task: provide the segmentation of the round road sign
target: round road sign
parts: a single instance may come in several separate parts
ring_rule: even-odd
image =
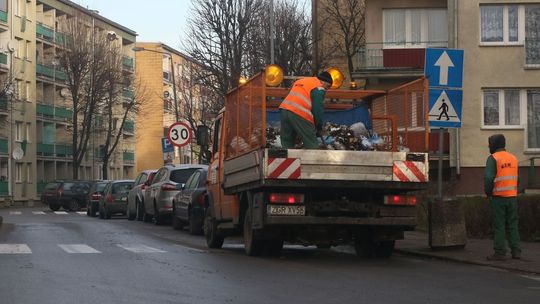
[[[167,136],[168,140],[175,146],[182,147],[190,143],[192,136],[192,132],[190,128],[186,123],[181,122],[177,122],[172,125],[169,128]]]

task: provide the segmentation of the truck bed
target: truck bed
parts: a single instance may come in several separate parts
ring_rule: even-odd
[[[230,193],[263,187],[292,187],[369,188],[409,190],[419,190],[427,187],[428,175],[429,170],[427,153],[371,151],[323,150],[313,150],[283,149],[279,150],[264,148],[224,161],[224,173],[225,177],[223,185],[226,192]]]

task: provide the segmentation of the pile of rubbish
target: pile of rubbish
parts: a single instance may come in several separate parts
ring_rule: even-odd
[[[366,151],[385,150],[387,143],[376,133],[371,130],[368,130],[362,122],[358,122],[348,126],[328,122],[323,126],[322,135],[318,138],[321,148],[329,150],[347,150]],[[279,126],[275,126],[269,125],[266,130],[267,138],[267,148],[281,148],[280,131]],[[294,148],[303,148],[299,142]]]

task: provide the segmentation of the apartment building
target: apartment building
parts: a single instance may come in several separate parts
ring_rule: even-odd
[[[434,0],[365,0],[366,10],[366,45],[358,55],[358,67],[353,76],[366,80],[366,89],[386,89],[423,76],[425,49],[431,47],[450,47],[465,50],[463,93],[463,105],[462,128],[458,130],[451,130],[444,136],[444,168],[447,194],[481,194],[483,190],[483,170],[488,154],[487,137],[500,132],[507,137],[507,149],[516,154],[520,164],[520,189],[539,187],[540,172],[531,165],[540,154],[540,4],[534,1]],[[438,137],[436,133],[431,136],[430,150],[436,152]],[[437,160],[439,156],[433,153],[430,159]]]
[[[197,163],[198,159],[199,148],[194,142],[180,148],[174,147],[174,155],[165,155],[162,151],[162,139],[167,136],[168,128],[177,121],[181,121],[190,125],[189,121],[196,123],[202,119],[202,100],[204,93],[195,82],[195,70],[201,66],[187,55],[165,44],[158,42],[136,42],[136,75],[145,91],[145,97],[137,117],[138,130],[137,134],[136,157],[137,171],[159,168],[166,163],[182,164]]]
[[[134,54],[132,49],[135,45],[136,32],[99,15],[98,11],[92,11],[67,0],[0,0],[0,78],[3,84],[7,86],[0,98],[0,200],[12,200],[16,203],[34,200],[38,198],[45,184],[50,181],[71,178],[73,169],[72,159],[73,149],[72,145],[73,115],[71,97],[66,85],[66,74],[58,65],[58,54],[62,51],[64,39],[69,39],[61,30],[62,23],[76,15],[86,15],[91,22],[88,27],[96,32],[105,31],[113,34],[114,42],[122,49],[124,71],[126,75],[134,73]],[[110,163],[109,178],[132,178],[135,174],[135,127],[134,118],[127,122],[118,148]],[[94,179],[101,178],[101,156],[99,147],[104,138],[104,130],[99,124],[99,115],[92,129],[93,133],[84,159],[79,169],[79,179]],[[133,98],[133,91],[125,90],[123,98]]]

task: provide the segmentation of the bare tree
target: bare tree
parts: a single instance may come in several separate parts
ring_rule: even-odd
[[[364,0],[325,0],[319,2],[321,6],[320,11],[322,18],[321,28],[318,30],[323,33],[324,39],[320,42],[326,45],[335,45],[340,54],[345,57],[347,64],[350,79],[352,79],[352,74],[354,70],[354,58],[365,44],[365,5]],[[329,44],[324,40],[329,39]]]
[[[93,70],[97,63],[97,56],[93,56],[93,40],[94,36],[91,29],[87,24],[91,24],[89,19],[83,15],[76,15],[74,16],[67,16],[60,25],[65,37],[62,41],[64,49],[58,55],[59,66],[65,71],[67,78],[66,83],[71,94],[71,98],[73,113],[72,121],[73,127],[72,134],[73,156],[73,167],[72,178],[78,179],[78,170],[86,152],[90,136],[94,114],[98,101],[92,89],[92,84],[95,72]]]
[[[184,48],[191,57],[204,66],[204,76],[200,80],[206,87],[211,88],[223,96],[231,89],[237,86],[240,77],[243,71],[243,65],[246,55],[246,45],[252,42],[247,40],[249,32],[253,30],[262,13],[263,0],[193,0],[192,17],[189,21],[186,43]]]

